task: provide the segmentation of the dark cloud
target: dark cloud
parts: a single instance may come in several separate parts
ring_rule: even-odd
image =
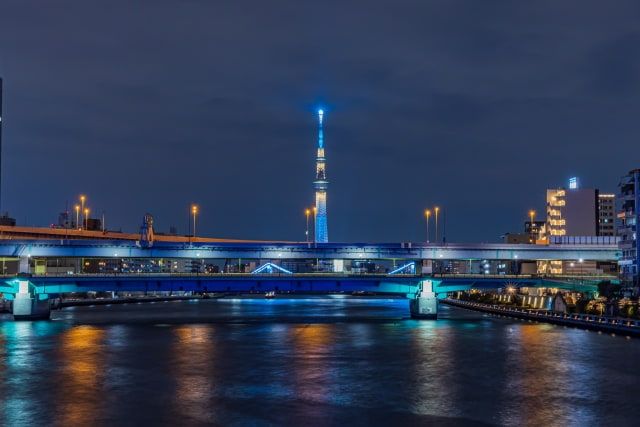
[[[634,0],[604,4],[597,1],[480,2],[472,0],[436,1],[243,1],[227,2],[183,1],[64,1],[49,5],[41,2],[0,0],[0,74],[5,80],[3,205],[23,223],[48,224],[78,193],[86,191],[96,212],[106,211],[109,226],[134,230],[144,212],[153,212],[161,229],[173,224],[186,231],[188,203],[196,201],[202,205],[201,230],[205,234],[251,238],[303,239],[304,207],[312,203],[315,131],[313,111],[318,104],[326,105],[330,232],[332,240],[420,240],[423,236],[422,209],[437,203],[447,208],[447,234],[450,239],[493,241],[503,232],[520,228],[529,208],[544,209],[544,188],[563,184],[569,175],[579,174],[585,184],[613,191],[620,175],[638,165],[640,8]]]

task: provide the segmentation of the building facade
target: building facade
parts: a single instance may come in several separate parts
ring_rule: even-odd
[[[617,233],[620,238],[619,245],[621,252],[621,259],[619,260],[620,274],[622,281],[626,286],[636,288],[636,293],[640,286],[639,282],[640,264],[640,256],[637,233],[640,220],[640,169],[634,169],[621,178],[618,188],[617,215]]]
[[[526,221],[524,224],[524,233],[530,236],[530,243],[535,243],[541,236],[545,229],[546,221]]]
[[[579,187],[577,178],[572,178],[568,188],[547,189],[547,207],[546,234],[548,238],[559,236],[612,236],[616,235],[615,222],[615,194],[600,194],[599,190]]]
[[[598,196],[598,236],[616,236],[615,218],[616,214],[615,201],[615,194],[599,193]]]

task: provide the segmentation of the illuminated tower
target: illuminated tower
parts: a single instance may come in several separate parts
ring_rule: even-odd
[[[314,182],[315,196],[315,242],[322,243],[328,242],[327,217],[327,212],[326,203],[328,182],[326,179],[326,162],[324,150],[323,131],[323,117],[324,113],[321,108],[318,112],[318,144],[316,162],[316,178]]]

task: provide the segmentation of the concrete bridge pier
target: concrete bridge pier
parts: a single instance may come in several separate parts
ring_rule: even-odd
[[[49,319],[51,312],[49,298],[47,294],[39,294],[35,291],[35,287],[27,280],[18,280],[18,291],[15,295],[12,306],[12,311],[14,320],[28,320]]]
[[[433,291],[433,287],[434,285],[432,280],[423,280],[420,284],[417,292],[414,298],[410,300],[410,313],[412,318],[421,319],[437,319],[437,309],[438,307],[436,295]]]
[[[30,257],[28,256],[21,256],[19,257],[18,268],[18,273],[30,274]]]

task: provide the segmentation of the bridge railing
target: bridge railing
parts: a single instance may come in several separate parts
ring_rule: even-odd
[[[424,273],[420,274],[402,273],[391,274],[387,273],[345,272],[321,272],[287,273],[276,271],[270,273],[226,272],[209,273],[205,272],[115,272],[93,273],[75,273],[63,274],[59,273],[23,274],[19,276],[28,277],[62,277],[69,278],[76,277],[89,278],[94,277],[98,278],[117,277],[172,277],[181,278],[197,277],[210,278],[227,277],[231,278],[272,277],[334,277],[369,277],[374,278],[379,277],[392,278],[411,278],[454,279],[476,279],[515,280],[538,280],[542,279],[564,281],[579,280],[602,281],[619,279],[614,275],[590,274],[579,274],[571,275],[563,274],[559,275],[549,274],[479,274],[457,273]],[[0,278],[8,279],[18,277],[14,274],[3,274]]]
[[[498,279],[553,279],[558,280],[583,279],[598,280],[596,279],[605,280],[616,280],[618,277],[614,275],[592,274],[586,273],[572,275],[564,274],[550,274],[546,273],[536,274],[522,274],[518,275],[500,274],[473,274],[463,273],[459,274],[453,273],[434,273],[429,276],[436,278],[452,278],[452,277],[464,279],[464,278],[477,279],[475,278]]]
[[[193,277],[207,277],[211,278],[222,277],[252,278],[259,277],[343,277],[368,277],[413,278],[422,277],[425,275],[413,274],[401,274],[375,273],[355,273],[333,272],[284,273],[284,272],[275,271],[271,273],[228,273],[184,272],[177,273],[159,272],[116,272],[94,273],[75,273],[63,274],[57,273],[23,274],[18,276],[14,274],[8,274],[0,275],[0,278],[33,277],[71,278],[76,277],[89,278],[94,277],[98,278],[125,277],[174,277],[178,278],[182,277],[186,278]]]
[[[447,300],[452,302],[457,305],[479,308],[489,308],[493,310],[508,313],[521,313],[535,316],[573,320],[588,322],[601,323],[615,325],[640,328],[640,320],[636,320],[622,317],[593,314],[573,313],[564,313],[543,309],[536,309],[521,307],[510,307],[502,305],[481,303],[473,301],[466,301],[448,298]]]

